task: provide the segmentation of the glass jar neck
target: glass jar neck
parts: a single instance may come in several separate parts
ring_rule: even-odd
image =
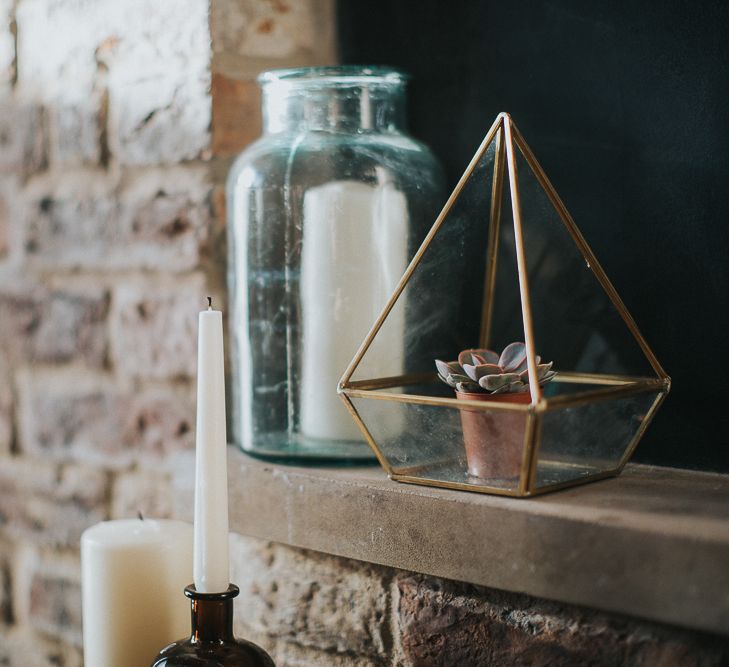
[[[262,105],[263,109],[263,129],[265,133],[272,133],[310,130],[352,132],[395,132],[405,130],[404,82],[366,84],[362,83],[350,84],[339,82],[329,84],[325,81],[314,81],[297,82],[277,81],[263,83]]]

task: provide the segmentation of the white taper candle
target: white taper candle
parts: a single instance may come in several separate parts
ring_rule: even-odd
[[[196,478],[195,489],[193,581],[198,592],[217,593],[227,590],[229,583],[227,463],[225,400],[222,313],[209,307],[207,311],[202,311],[199,316],[196,451]]]

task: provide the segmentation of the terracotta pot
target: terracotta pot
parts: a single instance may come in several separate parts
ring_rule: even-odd
[[[482,412],[467,408],[461,408],[460,413],[469,475],[481,478],[512,478],[519,477],[523,453],[526,422],[526,412]],[[458,400],[529,404],[531,400],[530,392],[502,394],[488,394],[455,392]]]

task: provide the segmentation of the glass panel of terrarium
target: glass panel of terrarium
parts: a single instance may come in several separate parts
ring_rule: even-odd
[[[518,488],[523,452],[527,410],[502,411],[490,410],[469,411],[458,406],[437,406],[371,398],[353,397],[352,402],[375,442],[378,450],[395,474],[435,481],[510,490]],[[422,387],[413,387],[413,393],[423,391]],[[373,395],[383,396],[386,392],[376,391]]]
[[[495,142],[491,142],[478,161],[427,247],[399,297],[351,377],[355,381],[412,374],[431,374],[435,381],[435,358],[454,360],[460,350],[477,346],[478,341],[488,240],[488,228],[494,167]],[[393,292],[401,276],[390,276]],[[442,389],[434,385],[428,392],[442,393]]]
[[[559,215],[521,151],[515,146],[514,152],[518,177],[523,241],[526,263],[536,354],[541,356],[542,363],[553,362],[555,370],[561,373],[603,374],[638,377],[655,377],[655,373],[635,338],[596,276],[595,269],[584,257],[568,228]],[[546,395],[583,390],[592,386],[554,381],[545,390]],[[513,245],[513,230],[503,229],[502,240]]]
[[[540,487],[556,484],[615,469],[626,451],[659,394],[654,391],[621,398],[603,398],[591,404],[549,410],[543,416],[540,444],[537,455],[536,486]]]
[[[500,354],[506,346],[513,342],[523,342],[525,338],[517,263],[516,244],[508,173],[504,164],[504,172],[501,190],[499,194],[501,202],[499,218],[492,224],[495,241],[494,261],[491,265],[492,274],[491,289],[487,286],[488,292],[485,301],[486,316],[483,337],[483,346]]]

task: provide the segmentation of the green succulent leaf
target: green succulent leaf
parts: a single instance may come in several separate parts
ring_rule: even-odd
[[[477,384],[469,380],[465,382],[458,382],[455,387],[457,391],[461,392],[470,393],[482,393],[478,384]]]
[[[539,381],[541,382],[545,376],[552,368],[553,362],[550,362],[546,364],[539,364],[537,367],[537,376]],[[528,369],[519,372],[520,380],[525,383],[528,383]]]
[[[474,357],[474,361],[478,361],[478,363],[483,364],[489,364],[498,365],[499,355],[495,352],[491,350],[487,349],[476,349],[471,351],[472,357]]]
[[[491,364],[481,364],[476,366],[468,364],[464,364],[463,369],[466,373],[474,382],[478,382],[480,378],[486,375],[491,375],[500,374],[501,370],[499,366]]]
[[[528,369],[528,357],[525,356],[521,364],[515,369],[512,372],[522,373]],[[535,360],[538,367],[542,358],[538,355],[536,355]]]
[[[552,380],[556,375],[556,371],[549,371],[541,378],[539,382],[540,386],[542,386],[546,384]]]
[[[459,352],[458,361],[447,362],[440,360],[434,360],[440,380],[459,391],[470,393],[487,392],[496,394],[525,392],[529,390],[529,377],[526,347],[523,342],[515,342],[506,346],[500,355],[489,349],[469,349]],[[541,364],[541,357],[535,356],[537,368],[537,379],[540,386],[552,380],[557,373],[552,370],[553,362]]]
[[[512,373],[504,373],[506,374],[495,375],[497,374],[484,376],[479,379],[479,385],[485,389],[493,392],[505,386],[507,389],[510,384],[519,380],[518,374]]]
[[[526,347],[524,343],[520,342],[515,342],[508,345],[503,351],[499,359],[498,365],[502,367],[506,373],[514,372],[522,363],[526,357]]]

